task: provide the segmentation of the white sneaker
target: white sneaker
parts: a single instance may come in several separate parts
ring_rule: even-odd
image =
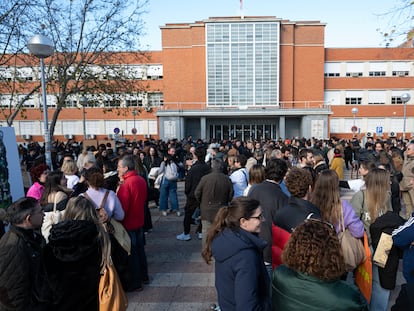
[[[167,216],[167,211],[162,211],[162,215],[164,216]]]
[[[178,217],[181,216],[181,212],[179,211],[177,211],[176,214]]]
[[[200,232],[197,233],[198,239],[200,239],[201,241],[202,237],[202,233]]]
[[[188,234],[182,233],[176,236],[177,240],[183,241],[187,241],[191,240],[191,236]]]

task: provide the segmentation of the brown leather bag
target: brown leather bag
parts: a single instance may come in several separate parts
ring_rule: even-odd
[[[101,276],[99,284],[99,311],[111,311],[115,310],[120,311],[125,311],[128,306],[128,302],[127,297],[123,289],[119,278],[111,259],[110,261],[103,270]]]

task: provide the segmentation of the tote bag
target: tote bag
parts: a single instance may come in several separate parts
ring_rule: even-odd
[[[368,240],[366,232],[364,232],[364,241],[365,259],[357,268],[355,272],[355,282],[358,287],[365,298],[369,304],[371,299],[372,289],[372,267],[371,252],[370,248],[368,244]]]
[[[125,311],[128,306],[128,302],[127,297],[122,287],[119,277],[113,264],[111,259],[102,272],[99,284],[99,310],[102,311]]]
[[[53,224],[56,224],[62,220],[64,215],[65,210],[61,211],[57,209],[57,200],[58,194],[61,192],[57,192],[54,197],[53,210],[49,212],[45,212],[44,215],[43,224],[42,222],[41,232],[46,241],[47,242],[48,242],[48,238],[50,234],[50,231]]]
[[[344,222],[343,209],[341,212],[342,232],[338,232],[338,237],[342,250],[344,258],[346,271],[352,271],[356,268],[364,261],[365,257],[365,252],[364,247],[360,240],[360,239],[353,237],[348,228],[345,228]]]

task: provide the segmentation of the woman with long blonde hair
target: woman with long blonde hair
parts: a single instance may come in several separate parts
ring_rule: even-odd
[[[376,168],[370,171],[365,177],[365,190],[360,190],[359,192],[355,193],[351,200],[351,204],[355,211],[362,221],[369,238],[369,227],[376,219],[378,217],[392,210],[391,203],[390,186],[390,174],[387,170]]]
[[[57,224],[53,225],[50,232],[49,241],[45,249],[45,265],[49,282],[53,295],[52,306],[54,310],[99,310],[98,287],[102,268],[110,261],[111,245],[109,237],[99,217],[99,212],[91,201],[81,195],[73,198],[69,199],[63,220]]]
[[[355,211],[362,221],[364,225],[372,252],[374,251],[370,230],[371,225],[381,216],[385,215],[388,211],[392,211],[391,202],[391,190],[390,173],[386,170],[378,168],[374,168],[364,177],[366,189],[358,192],[351,198],[351,203]],[[392,273],[383,274],[383,280],[380,280],[380,272],[377,265],[373,262],[372,269],[372,294],[370,304],[370,310],[387,310],[390,293],[390,289],[383,287],[383,281],[388,282],[391,277],[392,280]]]

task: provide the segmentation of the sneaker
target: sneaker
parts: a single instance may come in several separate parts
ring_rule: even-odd
[[[179,211],[177,211],[176,214],[178,217],[181,216],[181,212]]]
[[[167,216],[167,211],[162,211],[162,215],[164,216]]]
[[[198,239],[200,239],[201,241],[202,237],[202,233],[200,232],[197,233]]]
[[[191,240],[191,236],[188,234],[182,233],[176,236],[177,240],[183,241],[187,241]]]

